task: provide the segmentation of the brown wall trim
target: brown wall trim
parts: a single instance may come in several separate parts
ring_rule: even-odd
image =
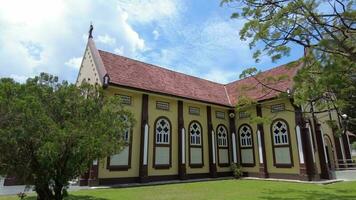
[[[216,140],[215,141],[217,142],[215,142],[217,149],[216,147],[217,153],[216,151],[217,155],[216,158],[218,159],[216,160],[218,164],[219,167],[229,167],[230,165],[230,153],[229,146],[230,148],[229,141],[230,141],[229,136],[231,133],[229,135],[229,130],[227,128],[224,124],[219,124],[216,128],[215,136]],[[218,128],[221,127],[221,126],[225,128],[227,133],[227,147],[220,147],[218,144]],[[220,163],[219,154],[219,150],[222,149],[227,149],[228,153],[228,163]]]
[[[241,166],[246,167],[252,167],[256,166],[255,150],[254,143],[254,138],[253,134],[254,134],[252,127],[248,124],[244,123],[245,124],[241,124],[238,130],[239,140],[239,154]],[[251,132],[251,138],[252,146],[250,147],[242,147],[240,143],[241,142],[240,139],[240,131],[242,127],[242,126],[246,126],[250,128]],[[253,163],[242,163],[242,154],[241,150],[244,149],[252,149],[253,155]]]
[[[220,177],[226,177],[233,176],[233,175],[232,171],[227,171],[229,172],[217,172],[217,176]]]
[[[183,165],[182,155],[186,153],[185,152],[186,147],[185,145],[184,152],[182,152],[182,135],[181,130],[184,129],[184,122],[183,105],[183,101],[178,100],[178,132],[177,130],[178,135],[178,172],[179,176],[181,179],[185,179],[186,173],[186,160],[185,158],[184,163]],[[185,133],[185,140],[186,142],[187,133]],[[186,159],[186,155],[184,156]]]
[[[324,139],[321,132],[320,127],[320,123],[319,125],[314,117],[314,119],[315,133],[317,145],[318,151],[319,160],[321,172],[321,178],[325,179],[329,179],[331,178],[330,171],[327,165],[325,155],[326,152],[324,150],[323,141]]]
[[[203,139],[203,128],[200,122],[196,120],[192,120],[189,125],[188,127],[187,136],[189,139],[188,138],[189,154],[189,164],[190,168],[202,168],[204,165],[204,151],[203,144],[204,146]],[[200,132],[201,138],[200,136],[201,144],[199,145],[192,145],[191,143],[190,128],[193,122],[198,123],[201,129],[201,134]],[[191,161],[191,148],[197,148],[201,149],[201,155],[202,163],[198,164],[192,164]]]
[[[332,131],[334,142],[335,149],[337,158],[335,159],[337,159],[336,164],[338,165],[341,160],[341,163],[343,163],[343,159],[341,147],[339,140],[339,138],[335,136],[335,134],[336,130],[332,129]],[[329,120],[333,120],[330,109],[328,113],[329,117]]]
[[[176,95],[170,94],[159,92],[147,90],[139,88],[128,86],[123,85],[110,82],[109,85],[112,86],[120,87],[134,90],[142,92],[154,93],[155,94],[166,96],[178,98],[200,102],[208,104],[211,104],[225,107],[229,108],[233,108],[233,106],[229,105],[221,104],[207,101],[201,100],[185,97],[180,96]]]
[[[289,125],[287,121],[281,118],[276,118],[278,119],[273,120],[270,126],[271,140],[273,155],[274,166],[277,168],[292,168],[294,165],[293,157],[292,152],[291,141],[291,137]],[[288,144],[284,145],[276,145],[274,144],[274,140],[273,129],[272,128],[273,124],[277,121],[282,121],[286,124],[288,133]],[[275,150],[275,149],[279,147],[289,147],[290,158],[291,162],[290,164],[284,164],[276,163]]]
[[[172,141],[173,133],[171,121],[166,117],[164,116],[158,116],[154,123],[154,129],[153,133],[154,137],[153,146],[153,168],[158,169],[168,169],[172,167]],[[160,119],[164,119],[168,121],[170,126],[169,143],[170,144],[157,144],[156,141],[156,128],[157,121]],[[157,164],[155,163],[156,153],[156,147],[169,147],[169,164]]]
[[[99,178],[99,185],[113,185],[120,184],[133,183],[140,182],[140,177],[125,177],[121,178]]]
[[[232,133],[235,133],[235,143],[236,151],[239,149],[239,146],[236,140],[237,140],[238,136],[237,137],[238,133],[236,131],[236,125],[235,123],[236,115],[234,110],[229,110],[228,112],[228,116],[227,116],[229,120],[229,132],[230,132],[229,136],[230,140],[229,138],[230,144],[229,142],[230,152],[231,163],[233,163],[233,154],[234,154],[233,150],[233,146]],[[239,163],[238,152],[234,152],[237,158],[236,157],[236,162]],[[232,115],[235,117],[230,117],[230,115]]]
[[[88,184],[90,186],[96,186],[100,183],[98,181],[99,165],[99,161],[98,159],[96,165],[91,164],[89,173]]]
[[[262,153],[263,154],[258,156],[262,156],[263,160],[263,164],[261,165],[260,163],[260,177],[264,177],[267,178],[269,177],[268,173],[268,169],[266,153],[265,136],[263,123],[259,123],[261,124],[257,124],[257,130],[260,130]],[[257,104],[256,107],[256,115],[260,117],[264,116],[263,115],[262,112],[262,108],[260,104]]]
[[[140,181],[145,183],[148,176],[148,166],[143,164],[144,162],[144,139],[145,125],[148,124],[148,96],[147,94],[143,94],[142,97],[141,124],[140,146],[140,166],[139,173]],[[149,139],[149,135],[148,133],[148,138],[146,139]]]
[[[269,174],[270,178],[285,179],[300,180],[304,180],[303,177],[302,177],[298,174],[292,174],[276,173],[271,173]]]
[[[187,178],[190,179],[196,179],[209,178],[210,176],[210,174],[208,173],[190,173],[192,174],[187,174]]]
[[[299,106],[294,105],[293,100],[292,98],[290,101],[295,111],[295,122],[300,128],[301,134],[300,134],[302,145],[302,150],[304,157],[305,164],[300,164],[300,175],[303,176],[307,176],[308,181],[313,179],[315,173],[314,164],[312,156],[313,153],[311,147],[311,142],[309,136],[309,131],[306,127],[305,124],[305,120],[304,120],[301,107]]]
[[[208,144],[209,154],[209,172],[211,177],[215,177],[217,176],[216,171],[216,162],[214,165],[213,160],[212,142],[212,134],[211,134],[213,130],[212,121],[211,110],[211,106],[207,106],[207,123],[208,129],[207,127],[208,133],[208,138],[209,146]]]

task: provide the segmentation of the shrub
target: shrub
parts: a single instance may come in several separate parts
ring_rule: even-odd
[[[242,170],[240,165],[234,163],[232,164],[231,165],[231,169],[233,173],[233,176],[237,179],[241,177],[242,175]]]

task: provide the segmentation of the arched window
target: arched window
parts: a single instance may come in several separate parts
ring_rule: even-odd
[[[168,118],[164,117],[160,117],[155,121],[154,134],[154,142],[155,140],[154,149],[154,153],[153,157],[154,161],[153,166],[156,169],[167,169],[171,167],[171,137],[172,127],[170,122]]]
[[[132,145],[131,138],[132,132],[131,128],[126,128],[122,133],[122,138],[126,145],[120,153],[118,154],[113,155],[107,158],[107,169],[111,171],[115,171],[128,170],[131,166],[131,153]],[[121,120],[122,119],[124,123],[128,123],[128,117],[126,116],[121,116]],[[130,123],[126,125],[130,126]]]
[[[224,125],[220,124],[221,125],[218,125],[216,130],[217,138],[217,143],[218,143],[217,147],[218,153],[217,151],[218,157],[218,165],[221,167],[228,167],[230,162],[229,150],[228,143],[228,133],[227,129]]]
[[[201,126],[198,122],[194,121],[190,124],[189,130],[190,136],[190,144],[193,145],[199,145],[199,147],[202,143],[202,139],[201,141],[202,135],[201,137],[202,133],[202,129]]]
[[[125,142],[128,143],[130,138],[130,130],[131,132],[130,128],[128,128],[124,130],[122,137]],[[124,123],[128,123],[128,117],[126,116],[122,116],[122,119]]]
[[[251,127],[247,124],[243,124],[239,127],[239,131],[240,147],[240,161],[242,166],[247,167],[254,167],[255,165],[254,145],[253,142],[253,132]]]
[[[203,167],[204,163],[203,154],[203,132],[201,124],[197,121],[192,121],[189,125],[189,134],[190,138],[189,147],[189,166],[192,168],[199,168]]]
[[[228,145],[227,133],[227,129],[222,125],[219,125],[217,129],[218,142],[218,146],[221,147],[227,147]]]
[[[170,135],[171,129],[169,121],[165,118],[159,118],[156,122],[155,134],[156,136],[156,144],[170,144]]]
[[[286,123],[282,120],[276,120],[273,124],[272,126],[273,138],[274,145],[287,145],[289,144],[288,131],[288,127]]]
[[[239,130],[240,138],[240,146],[243,147],[251,147],[253,145],[252,142],[252,132],[251,128],[247,125],[242,125]]]
[[[290,138],[290,134],[288,124],[284,119],[275,119],[271,124],[271,130],[270,128],[274,157],[273,155],[274,162],[274,166],[282,168],[289,168],[293,166],[292,147],[291,148]]]

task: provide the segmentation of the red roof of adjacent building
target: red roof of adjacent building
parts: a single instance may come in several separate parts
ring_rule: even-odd
[[[235,106],[242,85],[257,85],[257,87],[247,92],[248,96],[257,100],[262,100],[274,97],[279,93],[274,91],[264,95],[260,85],[256,84],[259,83],[251,77],[235,81],[225,85],[177,72],[167,69],[142,62],[100,50],[99,53],[106,71],[110,78],[110,83],[131,88],[175,96],[222,105],[227,106]],[[279,82],[272,86],[278,89],[284,91],[288,88],[292,88],[293,84],[292,78],[300,67],[294,67],[290,68],[285,66],[280,66],[264,72],[263,75],[270,76],[285,74],[291,79]]]

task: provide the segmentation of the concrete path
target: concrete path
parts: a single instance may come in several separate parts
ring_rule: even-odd
[[[240,179],[247,180],[255,180],[272,181],[288,182],[297,183],[315,184],[320,184],[324,185],[329,184],[340,182],[341,182],[345,181],[340,179],[329,180],[311,181],[293,180],[289,179],[285,179],[267,178],[261,178],[249,177],[245,177]]]
[[[337,179],[340,179],[346,181],[356,181],[356,170],[354,169],[350,170],[340,170],[335,172],[335,175]]]
[[[21,186],[0,186],[0,196],[3,195],[15,195],[21,192],[30,193],[34,193],[34,190],[33,192],[32,188],[25,190],[26,187],[23,185],[19,185]],[[71,187],[70,185],[69,191],[75,191],[85,189],[91,189],[90,187],[84,186],[80,186],[72,185]]]

